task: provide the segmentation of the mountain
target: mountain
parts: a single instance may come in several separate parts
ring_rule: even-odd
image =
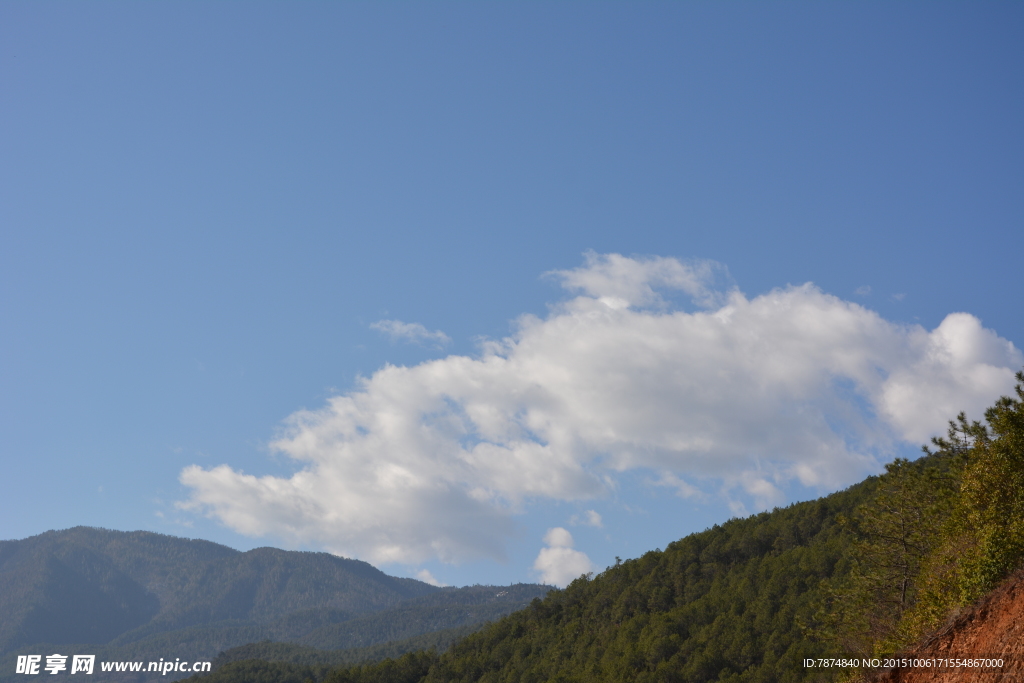
[[[416,580],[391,577],[366,563],[321,553],[291,552],[262,547],[245,553],[205,541],[183,539],[146,532],[120,532],[79,526],[65,531],[53,531],[22,540],[0,542],[0,610],[5,616],[0,626],[0,653],[34,643],[130,643],[156,633],[230,620],[264,624],[302,610],[315,610],[326,624],[396,606],[401,601],[435,592],[439,589]]]
[[[416,580],[392,577],[366,563],[322,553],[286,551],[265,547],[243,553],[217,544],[144,532],[124,532],[81,527],[0,543],[0,678],[8,674],[17,655],[72,651],[97,655],[97,660],[213,659],[220,651],[264,640],[303,643],[327,650],[365,648],[444,629],[465,628],[508,614],[549,590],[542,586],[438,588]]]

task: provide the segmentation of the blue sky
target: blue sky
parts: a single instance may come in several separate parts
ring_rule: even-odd
[[[1023,346],[1024,8],[1014,3],[390,3],[8,3],[0,5],[0,436],[7,491],[0,499],[0,538],[16,538],[81,524],[203,537],[243,549],[264,545],[341,552],[406,576],[425,571],[446,584],[564,579],[568,572],[632,556],[738,514],[819,495],[857,480],[897,454],[912,452],[961,407],[976,413],[1008,388]]]

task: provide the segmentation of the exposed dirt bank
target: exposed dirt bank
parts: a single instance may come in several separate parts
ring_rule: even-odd
[[[907,659],[995,657],[1003,659],[1004,665],[1000,670],[983,672],[972,668],[965,668],[940,670],[924,668],[893,669],[875,674],[867,679],[871,683],[950,683],[1024,681],[1024,571],[1020,571],[991,593],[953,619],[925,642],[900,656]]]

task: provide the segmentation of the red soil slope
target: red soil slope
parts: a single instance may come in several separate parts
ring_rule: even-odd
[[[966,667],[941,670],[919,667],[886,670],[868,678],[869,683],[948,683],[1024,681],[1024,572],[1018,572],[1001,586],[957,617],[923,643],[900,657],[909,659],[994,657],[1003,659],[1003,668],[984,671]]]

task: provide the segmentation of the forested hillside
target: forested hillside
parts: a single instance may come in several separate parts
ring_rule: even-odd
[[[847,540],[838,519],[869,499],[877,483],[874,479],[826,498],[730,522],[673,543],[669,547],[617,565],[593,578],[582,578],[454,645],[443,657],[426,653],[383,664],[331,671],[300,667],[305,661],[267,665],[238,661],[217,671],[209,682],[255,680],[264,675],[319,675],[334,683],[353,681],[612,681],[719,680],[720,676],[743,675],[743,680],[785,681],[802,679],[801,658],[823,654],[829,646],[806,637],[804,625],[811,622],[822,598],[821,581],[841,571]]]
[[[823,581],[844,570],[845,540],[838,518],[869,498],[876,482],[872,480],[827,498],[729,522],[617,566],[592,579],[584,578],[454,646],[431,670],[424,681],[667,681],[738,680],[776,682],[804,680],[803,658],[825,655],[829,646],[807,637],[805,629],[817,610]]]
[[[453,645],[446,653],[420,652],[375,664],[334,669],[281,662],[236,661],[203,678],[204,683],[322,680],[332,683],[678,682],[719,681],[827,681],[859,674],[853,670],[804,668],[803,658],[897,653],[985,594],[1023,562],[1024,539],[1024,373],[1018,373],[1017,398],[1004,397],[985,414],[985,424],[960,417],[951,424],[948,438],[934,440],[934,449],[918,461],[895,460],[882,475],[825,498],[726,523],[615,566],[595,577],[584,577]]]

